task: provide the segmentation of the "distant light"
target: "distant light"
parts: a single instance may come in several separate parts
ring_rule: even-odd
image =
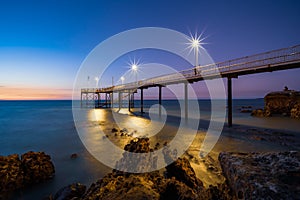
[[[187,44],[189,45],[190,51],[194,50],[198,51],[199,49],[200,48],[204,50],[204,49],[203,45],[207,43],[202,42],[207,38],[202,38],[202,34],[198,35],[196,33],[193,37],[193,35],[190,36],[190,38],[187,38],[188,42]]]
[[[125,78],[123,76],[120,78],[122,82],[123,80],[124,82]]]
[[[133,64],[132,63],[131,68],[133,71],[137,71],[138,69],[138,68],[137,64]]]
[[[192,47],[195,48],[199,48],[200,46],[200,40],[198,39],[194,39],[193,37],[192,42]]]

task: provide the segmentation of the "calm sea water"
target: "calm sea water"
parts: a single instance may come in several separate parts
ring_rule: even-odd
[[[97,161],[88,153],[78,137],[73,120],[72,111],[72,101],[0,101],[0,155],[21,154],[30,151],[43,151],[51,155],[56,168],[56,174],[54,179],[47,182],[16,193],[15,199],[40,199],[54,193],[60,188],[74,182],[80,182],[89,185],[94,181],[100,178],[111,170]],[[263,108],[264,103],[262,99],[253,99],[249,100],[233,100],[233,109],[234,123],[268,128],[283,129],[299,132],[300,128],[299,121],[283,117],[263,118],[257,118],[251,117],[249,113],[241,113],[239,109],[243,106],[251,106],[254,108]],[[210,119],[210,100],[200,100],[199,103],[201,110],[201,120],[205,121]],[[176,100],[163,101],[164,108],[175,116],[179,108]],[[145,100],[145,110],[149,109],[153,104],[157,104],[157,101]],[[69,158],[72,153],[77,153],[79,157],[73,160]],[[139,102],[137,100],[134,105],[139,106]]]

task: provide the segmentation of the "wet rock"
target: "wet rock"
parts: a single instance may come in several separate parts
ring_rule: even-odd
[[[240,108],[240,112],[243,113],[251,113],[252,111],[252,106],[243,106]]]
[[[132,172],[139,173],[147,171],[151,171],[156,170],[157,162],[157,158],[153,152],[153,150],[151,151],[149,138],[136,138],[132,140],[131,140],[129,144],[128,144],[124,147],[125,153],[124,151],[123,156],[116,164],[116,168],[120,171],[128,171]],[[134,153],[136,154],[131,154]]]
[[[71,154],[70,158],[73,159],[74,159],[78,158],[78,154],[74,153],[72,154]]]
[[[115,133],[119,131],[117,128],[112,128],[112,133]]]
[[[79,199],[83,196],[86,190],[86,186],[79,183],[74,183],[72,184],[62,188],[55,194],[53,199],[56,200],[64,200]]]
[[[178,158],[176,161],[166,167],[167,172],[166,173],[167,177],[171,178],[174,177],[178,180],[184,183],[188,186],[194,189],[198,189],[199,187],[203,187],[203,183],[197,178],[194,170],[191,166],[189,162],[186,158]]]
[[[26,153],[21,156],[21,160],[24,172],[24,181],[27,183],[37,183],[42,182],[53,177],[55,173],[54,165],[51,161],[51,157],[43,152],[33,152],[31,151]]]
[[[274,92],[268,93],[264,98],[265,104],[264,109],[261,109],[253,110],[251,114],[252,116],[263,117],[269,117],[274,115],[291,116],[292,118],[296,118],[299,119],[300,117],[300,92],[292,90],[285,89],[284,91]]]
[[[284,90],[286,91],[276,92],[272,92],[266,95],[264,99],[265,101],[265,107],[266,113],[275,114],[280,114],[285,113],[288,115],[290,115],[291,110],[297,102],[300,102],[300,92],[289,90]]]
[[[0,199],[7,199],[13,191],[23,188],[30,184],[35,183],[41,182],[53,177],[55,172],[53,163],[52,165],[50,156],[45,154],[44,152],[35,152],[29,151],[31,152],[26,153],[21,156],[21,161],[17,154],[12,155],[8,156],[0,156]]]
[[[128,130],[125,128],[124,128],[119,132],[126,134],[128,133]]]
[[[257,110],[253,110],[251,114],[251,116],[260,117],[264,117],[265,115],[264,110],[262,109],[255,109]]]
[[[291,110],[291,114],[290,112],[291,118],[300,119],[300,103],[296,103],[298,104],[295,104],[293,108]]]
[[[148,174],[139,174],[141,175],[133,174],[127,176],[129,177],[120,176],[114,173],[111,173],[95,183],[92,184],[85,194],[82,199],[87,200],[100,199],[104,200],[119,199],[146,199],[144,200],[151,199],[159,199],[159,195],[155,188],[156,186],[153,181],[152,177]]]
[[[265,153],[223,153],[225,152],[219,154],[219,159],[225,177],[236,198],[241,199],[297,199],[300,195],[300,190],[299,186],[300,178],[300,153],[298,152]]]
[[[200,199],[205,199],[203,198],[199,198],[199,197],[196,192],[185,184],[181,182],[174,179],[167,179],[163,185],[162,188],[163,188],[161,192],[161,198],[159,199],[167,199],[165,200],[172,199],[193,200]]]
[[[18,155],[16,154],[12,154],[14,155],[4,156],[0,156],[0,199],[6,199],[9,194],[10,193],[15,190],[20,188],[24,186],[23,185],[24,171],[23,173],[21,162]]]

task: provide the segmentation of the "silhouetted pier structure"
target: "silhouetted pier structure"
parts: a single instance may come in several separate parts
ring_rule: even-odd
[[[128,108],[133,107],[134,97],[134,93],[137,93],[137,89],[141,91],[140,100],[140,107],[142,114],[144,107],[143,101],[144,99],[143,94],[145,89],[153,87],[158,87],[159,91],[158,101],[161,106],[162,100],[162,87],[169,85],[183,83],[184,85],[185,109],[185,116],[188,117],[187,109],[188,103],[188,90],[187,83],[191,83],[210,79],[223,78],[227,78],[227,108],[228,126],[232,127],[232,78],[238,78],[238,76],[260,73],[291,69],[300,67],[300,45],[294,46],[266,52],[218,63],[195,67],[175,73],[151,78],[145,80],[103,88],[85,88],[81,89],[81,105],[84,106],[90,101],[96,102],[94,107],[110,107],[114,104],[113,99],[114,93],[118,93],[118,103],[120,109],[122,106],[122,94],[126,93],[128,98],[129,105]],[[101,103],[101,94],[105,94],[104,103]]]

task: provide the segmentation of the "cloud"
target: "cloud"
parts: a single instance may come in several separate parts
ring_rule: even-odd
[[[0,99],[5,100],[46,100],[67,99],[71,99],[72,95],[72,90],[70,89],[65,89],[45,88],[32,88],[12,87],[1,87],[0,85]]]

